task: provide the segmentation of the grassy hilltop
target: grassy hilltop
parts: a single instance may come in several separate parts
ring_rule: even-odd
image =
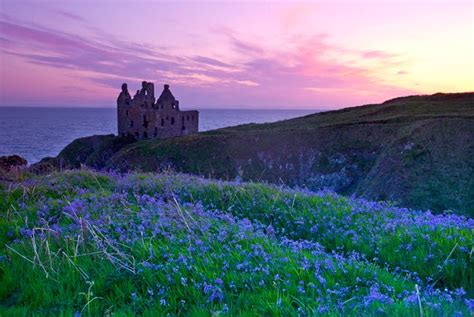
[[[304,186],[312,190],[329,188],[345,195],[353,194],[375,200],[392,200],[403,206],[440,211],[448,209],[474,216],[474,116],[474,93],[460,93],[396,98],[377,105],[369,105],[325,112],[294,119],[267,124],[249,124],[200,133],[192,136],[160,140],[137,141],[109,136],[96,136],[76,140],[63,150],[57,158],[45,160],[32,168],[37,170],[60,166],[77,168],[82,164],[101,169],[150,171],[173,170],[217,178],[262,181],[293,186]]]
[[[171,315],[204,316],[472,316],[474,308],[473,220],[459,215],[439,215],[395,207],[390,204],[343,197],[329,191],[313,192],[266,184],[216,181],[186,175],[166,174],[108,174],[85,171],[69,171],[46,176],[29,178],[0,187],[0,316],[103,316],[167,316]]]

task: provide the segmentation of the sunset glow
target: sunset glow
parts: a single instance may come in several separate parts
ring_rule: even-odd
[[[100,106],[113,107],[122,83],[127,82],[132,92],[138,88],[142,80],[154,81],[156,88],[167,82],[183,106],[202,108],[307,108],[322,109],[376,102],[403,95],[474,91],[474,10],[472,1],[375,1],[247,2],[236,2],[80,1],[33,1],[3,0],[0,4],[0,106]]]

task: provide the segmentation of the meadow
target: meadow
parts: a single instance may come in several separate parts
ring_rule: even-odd
[[[43,315],[80,316],[112,315],[117,316],[139,315],[150,316],[182,315],[197,316],[290,316],[339,315],[468,316],[474,314],[474,220],[454,214],[435,215],[430,212],[400,208],[388,202],[373,202],[324,191],[317,192],[267,184],[217,181],[181,174],[120,174],[85,171],[68,171],[41,177],[31,177],[14,184],[0,184],[0,316]]]

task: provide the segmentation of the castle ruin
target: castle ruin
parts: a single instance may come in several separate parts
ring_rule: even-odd
[[[141,90],[138,90],[133,98],[129,95],[127,84],[122,84],[122,90],[117,99],[118,135],[123,136],[133,135],[136,139],[159,138],[164,138],[187,135],[199,132],[198,131],[199,112],[195,110],[189,111],[180,111],[179,106],[179,101],[175,99],[169,88],[169,85],[164,84],[164,89],[155,103],[154,88],[154,83],[143,81]]]

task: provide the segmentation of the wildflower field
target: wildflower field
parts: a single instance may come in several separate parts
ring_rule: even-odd
[[[0,185],[0,260],[0,316],[42,315],[47,316],[133,316],[137,315],[154,316],[178,315],[195,316],[325,316],[387,316],[471,316],[474,312],[474,220],[453,214],[434,215],[429,212],[400,208],[384,202],[373,202],[340,196],[330,192],[314,192],[264,184],[214,181],[180,174],[109,174],[86,171],[70,171],[43,177],[34,177],[15,184]]]

